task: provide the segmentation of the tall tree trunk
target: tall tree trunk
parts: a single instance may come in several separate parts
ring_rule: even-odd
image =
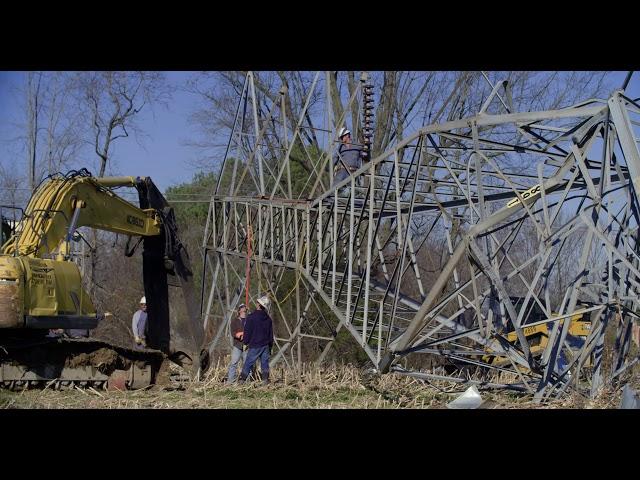
[[[351,127],[353,131],[353,137],[354,141],[361,144],[363,140],[359,122],[359,108],[358,104],[355,100],[351,105],[351,116],[352,118]],[[348,81],[347,83],[348,87],[349,97],[351,97],[356,88],[355,71],[348,71],[347,74]]]
[[[329,76],[329,83],[330,95],[332,104],[333,112],[333,116],[334,122],[342,116],[343,111],[343,107],[339,92],[337,85],[337,78],[338,72],[336,71],[331,73]]]
[[[372,152],[372,158],[376,156],[383,151],[387,144],[390,134],[390,130],[392,119],[395,109],[394,104],[394,100],[396,92],[397,80],[397,72],[384,72],[384,79],[379,107],[376,110],[376,119],[375,134]]]
[[[47,130],[47,137],[46,154],[48,175],[50,175],[58,170],[57,166],[54,166],[54,155],[53,153],[55,140],[56,128],[58,121],[57,100],[58,102],[58,76],[53,76],[53,84],[50,88],[51,92],[50,100],[48,106],[49,110]]]
[[[28,171],[30,188],[32,195],[36,187],[36,169],[37,149],[38,127],[39,101],[42,72],[34,73],[28,73],[28,126],[29,130],[28,137]],[[33,87],[34,75],[37,75],[37,84],[34,92]]]

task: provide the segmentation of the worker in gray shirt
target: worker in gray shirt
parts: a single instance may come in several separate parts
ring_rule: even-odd
[[[146,347],[147,315],[147,311],[146,298],[147,297],[143,296],[140,301],[140,305],[139,309],[134,314],[132,320],[132,329],[137,349],[141,349]]]
[[[351,132],[345,128],[341,128],[339,135],[340,143],[333,160],[334,168],[334,184],[338,183],[347,178],[353,172],[360,168],[362,161],[362,147],[352,143]],[[349,185],[341,189],[339,193],[345,193]]]

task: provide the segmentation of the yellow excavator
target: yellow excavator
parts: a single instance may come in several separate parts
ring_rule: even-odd
[[[547,317],[537,304],[535,305],[530,305],[528,318],[530,322],[536,324],[531,326],[524,326],[523,331],[524,335],[527,339],[531,352],[534,357],[540,356],[547,346],[549,338],[549,327],[550,323],[537,323]],[[590,311],[584,314],[581,312],[568,318],[570,322],[568,333],[568,340],[579,343],[585,341],[590,331],[591,326]],[[483,361],[495,366],[503,366],[510,365],[510,361],[507,357],[491,355],[489,351],[488,354],[482,357]],[[516,332],[512,330],[501,334],[511,344],[517,344],[518,338]],[[524,298],[520,297],[513,297],[511,299],[516,307],[519,309]],[[559,320],[560,323],[568,320]],[[582,307],[589,307],[586,304]],[[586,367],[589,363],[587,360]]]
[[[187,252],[179,237],[173,210],[149,177],[94,177],[85,169],[47,178],[34,193],[12,235],[2,246],[0,257],[0,386],[12,388],[53,383],[58,386],[79,385],[86,386],[140,388],[153,384],[170,360],[195,372],[205,370],[207,362],[202,347],[204,334],[192,283],[193,276]],[[54,336],[52,330],[92,330],[104,319],[104,313],[97,312],[92,300],[82,286],[79,268],[71,259],[71,242],[79,239],[78,228],[84,226],[139,238],[143,245],[143,278],[148,307],[147,348],[139,349],[86,337]],[[169,312],[168,275],[177,277],[185,304],[186,318],[173,318]],[[113,192],[115,187],[136,187],[141,207],[134,206]]]

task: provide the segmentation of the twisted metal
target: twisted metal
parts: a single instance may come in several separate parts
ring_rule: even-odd
[[[210,205],[203,245],[205,269],[203,308],[204,328],[214,328],[210,351],[218,345],[240,298],[245,295],[247,257],[251,266],[251,299],[267,291],[272,296],[277,350],[271,362],[299,363],[303,356],[323,362],[335,344],[351,339],[376,369],[430,379],[445,379],[528,392],[540,401],[575,388],[595,394],[603,384],[605,362],[609,379],[619,376],[638,360],[629,359],[632,323],[637,317],[640,280],[638,233],[638,190],[640,186],[640,155],[637,136],[639,105],[619,90],[607,100],[591,99],[564,109],[514,113],[508,82],[498,82],[476,116],[425,126],[367,162],[340,183],[332,180],[332,158],[338,144],[337,134],[351,105],[370,99],[366,75],[350,97],[341,117],[335,119],[328,98],[329,73],[316,75],[297,119],[289,119],[283,103],[284,87],[266,114],[260,115],[251,71],[246,78],[229,144]],[[322,150],[312,152],[301,139],[307,115],[323,116]],[[611,337],[614,357],[605,359],[604,341]],[[325,109],[310,110],[311,98],[325,100]],[[301,172],[299,156],[308,159],[313,171]],[[470,380],[461,372],[475,369],[478,380]]]

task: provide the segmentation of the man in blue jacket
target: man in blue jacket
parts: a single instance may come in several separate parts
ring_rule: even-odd
[[[248,350],[247,357],[240,376],[240,384],[246,380],[254,365],[259,358],[261,362],[261,370],[264,385],[269,383],[269,368],[270,352],[274,341],[273,332],[272,320],[268,314],[268,310],[270,301],[268,296],[263,296],[257,300],[256,310],[246,317],[243,338],[243,343],[248,346]]]

